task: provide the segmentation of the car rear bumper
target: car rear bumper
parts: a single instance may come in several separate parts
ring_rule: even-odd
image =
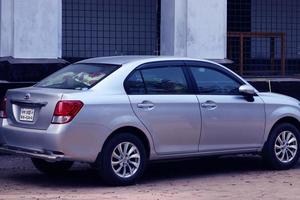
[[[16,154],[56,161],[57,160],[69,160],[74,161],[89,162],[91,163],[95,161],[110,130],[104,128],[99,125],[73,123],[61,125],[52,124],[45,130],[30,129],[26,128],[16,127],[8,124],[7,120],[0,119],[0,151],[5,153]]]
[[[48,151],[44,151],[32,149],[27,149],[20,147],[11,146],[5,145],[1,145],[0,148],[0,152],[11,154],[23,155],[26,156],[43,159],[47,160],[56,161],[64,160],[64,155],[62,154],[55,154],[54,152]]]

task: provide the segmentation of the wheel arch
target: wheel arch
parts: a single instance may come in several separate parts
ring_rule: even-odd
[[[106,139],[104,143],[102,148],[106,145],[108,141],[116,135],[118,134],[125,133],[129,133],[134,135],[139,138],[142,142],[144,144],[147,156],[147,158],[149,158],[151,153],[151,146],[150,141],[146,134],[140,129],[136,127],[132,126],[126,126],[118,128],[111,133]]]
[[[286,116],[284,117],[283,117],[279,119],[273,124],[271,128],[268,132],[268,134],[266,138],[265,139],[264,144],[267,141],[270,136],[273,129],[278,125],[284,123],[288,123],[294,125],[300,132],[300,121],[296,118],[292,116]]]

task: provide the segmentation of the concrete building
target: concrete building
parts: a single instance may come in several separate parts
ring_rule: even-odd
[[[1,0],[1,34],[0,57],[11,56],[15,58],[37,59],[44,58],[53,59],[65,57],[84,57],[127,54],[162,54],[212,58],[226,58],[226,16],[227,4],[226,0],[164,0],[160,1],[154,0],[124,0],[120,1],[90,0],[85,1],[75,0]],[[159,25],[161,32],[161,49],[158,49]],[[157,19],[161,12],[161,20]]]
[[[211,59],[223,62],[230,60],[234,61],[229,67],[244,75],[256,76],[263,75],[282,75],[299,73],[300,43],[300,1],[296,0],[192,0],[25,0],[0,0],[0,80],[11,82],[36,81],[50,73],[65,65],[66,61],[72,62],[89,57],[119,55],[172,55]]]

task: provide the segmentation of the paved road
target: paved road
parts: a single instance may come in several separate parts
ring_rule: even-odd
[[[221,199],[229,200],[254,199],[268,199],[273,200],[284,199],[289,199],[293,200],[300,199],[300,163],[295,169],[287,171],[269,171],[264,168],[261,159],[257,157],[230,157],[218,159],[203,159],[191,161],[172,162],[160,164],[151,164],[142,180],[136,185],[128,187],[108,187],[103,184],[94,171],[90,169],[88,165],[82,164],[76,164],[69,173],[59,177],[47,177],[35,170],[28,158],[9,156],[0,156],[0,199],[6,200],[13,199],[76,199],[80,200],[95,199],[118,199],[131,200],[156,199],[154,200],[177,199],[179,200],[186,199],[192,200],[197,199],[206,199],[210,200]]]

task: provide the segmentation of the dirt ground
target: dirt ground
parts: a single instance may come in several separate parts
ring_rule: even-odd
[[[148,168],[145,175],[140,182],[136,185],[128,187],[109,187],[104,185],[101,180],[89,166],[85,164],[76,164],[69,173],[59,177],[48,177],[35,170],[28,158],[11,156],[0,156],[0,199],[6,200],[15,199],[47,199],[51,200],[62,199],[74,199],[78,200],[99,199],[108,200],[106,199],[142,200],[146,199],[161,200],[179,200],[186,199],[191,200],[198,199],[213,200],[217,199],[234,200],[253,199],[284,200],[289,199],[293,200],[300,199],[300,163],[294,169],[287,171],[269,171],[265,169],[261,159],[259,157],[249,156],[229,157],[218,159],[201,159],[189,161],[172,162],[156,164],[151,164]]]

